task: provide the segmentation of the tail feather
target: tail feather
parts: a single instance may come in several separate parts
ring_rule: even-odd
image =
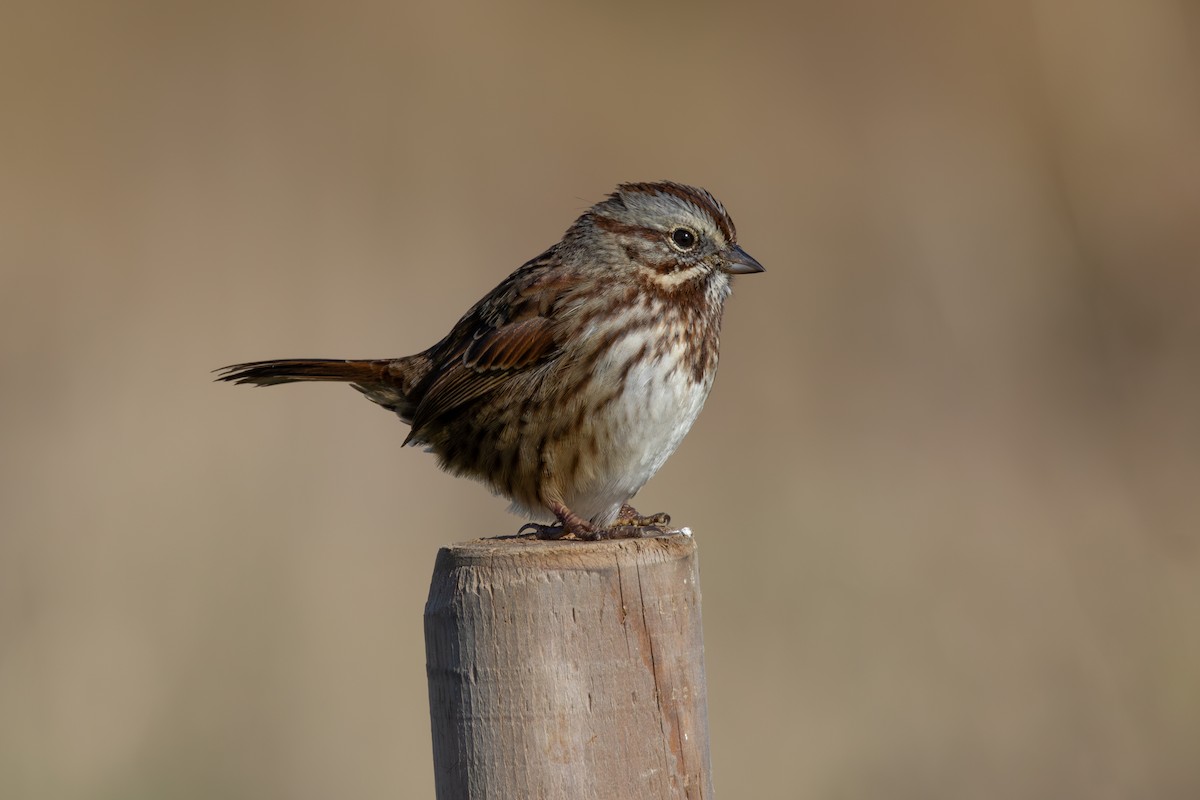
[[[373,402],[397,414],[405,423],[410,423],[420,400],[420,385],[432,368],[432,363],[425,353],[398,359],[359,360],[293,359],[272,360],[231,365],[214,371],[220,373],[215,380],[263,386],[312,381],[342,382],[350,384]]]
[[[230,365],[217,370],[220,374],[217,380],[243,384],[266,386],[305,381],[327,381],[344,382],[367,386],[393,382],[387,373],[390,360],[337,360],[315,359],[283,359]]]

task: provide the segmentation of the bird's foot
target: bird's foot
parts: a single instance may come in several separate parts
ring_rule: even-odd
[[[515,535],[522,537],[531,535],[534,539],[553,541],[573,537],[579,540],[596,540],[601,538],[601,532],[589,524],[587,527],[572,526],[567,524],[559,523],[549,525],[530,522],[522,526]]]
[[[599,532],[599,538],[610,539],[620,539],[639,538],[661,534],[667,531],[666,527],[670,522],[670,516],[665,513],[658,513],[647,516],[642,515],[630,505],[623,504],[614,523],[609,527]]]
[[[533,533],[535,538],[542,540],[557,540],[572,536],[577,539],[593,541],[601,538],[601,532],[588,521],[573,512],[561,503],[551,503],[550,507],[558,521],[555,525],[544,525],[531,522],[526,524],[518,531],[518,535],[524,534],[527,530]]]
[[[517,536],[532,534],[534,538],[541,540],[558,540],[570,537],[580,540],[589,541],[640,538],[665,533],[671,517],[663,512],[644,517],[628,504],[623,505],[614,524],[605,528],[598,528],[561,504],[552,504],[551,508],[558,520],[557,524],[547,525],[530,522],[521,527]]]
[[[656,527],[661,528],[670,523],[670,515],[661,512],[647,516],[642,516],[634,507],[623,503],[614,526]]]

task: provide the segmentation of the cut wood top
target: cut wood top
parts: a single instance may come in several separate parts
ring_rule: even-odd
[[[451,544],[440,549],[434,571],[457,566],[486,564],[495,568],[552,569],[560,570],[610,568],[617,562],[638,561],[644,563],[656,563],[690,557],[696,552],[696,544],[692,537],[677,530],[638,538],[595,541],[551,540],[511,537],[484,538]]]

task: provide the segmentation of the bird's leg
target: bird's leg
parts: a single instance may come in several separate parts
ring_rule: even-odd
[[[600,532],[589,522],[576,514],[560,502],[552,501],[546,505],[554,514],[558,521],[558,525],[543,525],[535,523],[528,523],[519,530],[518,534],[524,533],[527,529],[532,531],[537,539],[556,540],[572,535],[581,540],[595,540],[601,538]]]

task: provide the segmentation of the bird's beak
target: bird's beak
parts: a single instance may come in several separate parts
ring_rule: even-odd
[[[747,274],[764,272],[765,268],[755,259],[747,253],[738,245],[733,245],[726,250],[727,259],[725,270],[731,274]]]

